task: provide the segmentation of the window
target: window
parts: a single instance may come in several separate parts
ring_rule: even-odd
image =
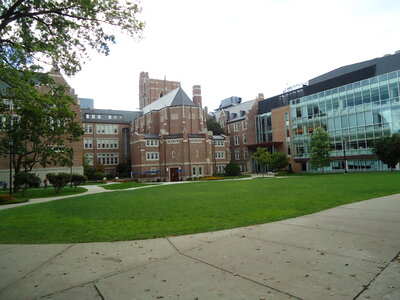
[[[199,176],[203,176],[203,168],[204,167],[200,166],[198,168],[198,174]]]
[[[225,151],[216,151],[215,154],[215,158],[218,159],[224,159],[225,157]]]
[[[84,133],[87,134],[92,134],[93,132],[93,125],[91,124],[84,124]]]
[[[167,142],[167,144],[179,144],[180,140],[178,139],[169,139],[165,142]]]
[[[202,139],[198,138],[190,138],[190,143],[201,143],[202,141]]]
[[[118,149],[118,139],[97,139],[97,148],[100,149]]]
[[[146,146],[149,147],[155,147],[159,146],[159,140],[155,140],[150,139],[146,140]]]
[[[242,127],[244,131],[247,127],[247,121],[242,121]]]
[[[234,124],[234,131],[239,131],[239,124],[241,123],[237,122],[235,123]]]
[[[247,159],[248,155],[248,151],[247,148],[244,148],[243,151],[243,159]]]
[[[240,143],[240,139],[239,135],[235,135],[234,138],[234,145],[239,145]]]
[[[84,149],[93,149],[93,139],[84,138],[83,141],[84,139]]]
[[[196,167],[192,167],[192,176],[196,176],[197,174],[197,168]]]
[[[240,160],[240,149],[235,149],[235,160]]]
[[[84,156],[85,163],[89,166],[93,166],[94,165],[93,154],[91,153],[85,153]]]
[[[117,165],[119,162],[119,154],[113,153],[98,153],[97,156],[98,162],[104,165]]]
[[[217,174],[224,174],[225,170],[225,166],[218,165],[216,166]]]
[[[146,160],[158,160],[159,158],[159,152],[146,152]]]
[[[96,133],[99,134],[118,134],[118,125],[101,124],[97,124],[99,125],[96,125]]]
[[[243,135],[243,144],[246,144],[247,142],[246,135]]]
[[[214,145],[217,147],[223,147],[225,142],[224,140],[216,140],[215,142],[214,140]]]

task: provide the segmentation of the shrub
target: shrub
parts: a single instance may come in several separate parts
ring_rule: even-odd
[[[56,194],[58,194],[64,186],[66,186],[70,181],[71,183],[71,174],[65,173],[57,173],[59,174],[52,173],[48,173],[46,176],[55,189]]]
[[[76,173],[72,174],[72,176],[71,181],[73,185],[75,188],[79,185],[83,185],[86,182],[87,178],[85,175],[77,174]]]
[[[17,174],[14,177],[14,182],[15,190],[18,191],[22,188],[22,195],[25,196],[26,190],[29,188],[37,188],[40,186],[41,180],[38,176],[32,173],[22,172]]]
[[[289,172],[285,170],[281,170],[279,171],[274,173],[275,176],[287,176]]]
[[[93,179],[96,180],[102,180],[105,176],[104,172],[95,172],[93,175]]]
[[[241,171],[240,170],[240,166],[235,162],[232,161],[228,163],[225,168],[225,172],[226,176],[235,176],[239,175]]]

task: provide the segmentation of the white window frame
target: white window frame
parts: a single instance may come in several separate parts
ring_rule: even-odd
[[[158,147],[159,145],[159,140],[153,139],[146,139],[146,146],[149,147]]]
[[[93,149],[93,139],[91,138],[84,138],[83,141],[84,145],[84,149]]]
[[[93,124],[90,124],[84,123],[84,133],[87,134],[92,134],[93,132]]]
[[[216,151],[215,154],[215,158],[218,159],[225,159],[225,151]]]
[[[234,138],[234,145],[240,145],[240,136],[239,135],[235,135]]]
[[[159,152],[146,152],[146,160],[151,161],[159,160]]]
[[[119,161],[119,154],[117,153],[98,153],[97,156],[97,160],[103,165],[118,165]]]
[[[240,160],[240,149],[238,148],[236,149],[235,150],[235,160]]]
[[[94,166],[94,157],[93,153],[85,153],[84,156],[85,163],[90,166]]]

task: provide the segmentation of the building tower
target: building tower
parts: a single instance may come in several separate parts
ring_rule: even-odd
[[[201,86],[199,85],[194,85],[193,88],[193,101],[196,106],[201,107],[202,107],[202,101],[201,90]]]

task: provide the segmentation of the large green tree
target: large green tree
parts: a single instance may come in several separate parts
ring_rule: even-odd
[[[144,25],[137,17],[141,9],[136,3],[128,2],[124,4],[119,0],[2,0],[0,4],[0,89],[2,98],[8,100],[0,102],[0,113],[2,117],[2,133],[0,137],[0,154],[12,154],[14,168],[17,174],[22,169],[29,171],[37,162],[44,166],[55,163],[71,165],[72,149],[64,141],[76,141],[83,132],[71,107],[77,103],[69,94],[69,88],[63,80],[56,80],[60,74],[49,75],[47,71],[51,68],[72,76],[81,69],[81,65],[89,56],[89,50],[107,55],[110,50],[109,46],[116,41],[112,31],[118,29],[134,37],[139,35]],[[45,85],[46,90],[40,90]]]
[[[288,166],[289,160],[286,153],[282,152],[275,152],[271,154],[269,158],[268,165],[273,171],[275,171],[286,168]]]
[[[311,137],[310,144],[310,152],[311,150],[310,159],[311,167],[315,169],[324,167],[329,166],[331,161],[330,154],[332,150],[332,146],[331,139],[327,131],[322,128],[316,128],[313,133]]]
[[[390,167],[392,171],[400,161],[400,133],[397,133],[390,136],[386,136],[381,138],[375,142],[373,148],[374,152],[381,161],[386,164]]]
[[[257,147],[255,152],[253,153],[252,158],[257,161],[259,165],[265,168],[266,168],[270,161],[270,154],[266,148],[261,147]],[[264,177],[264,172],[263,175]]]
[[[212,131],[214,135],[219,135],[224,134],[224,130],[222,129],[220,124],[213,118],[212,117],[208,117],[206,121],[207,130]]]

